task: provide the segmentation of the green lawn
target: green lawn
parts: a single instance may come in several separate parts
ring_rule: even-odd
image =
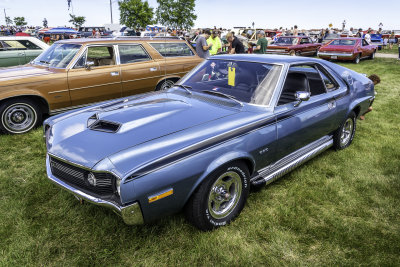
[[[171,216],[153,224],[135,227],[125,225],[119,217],[107,209],[87,204],[82,205],[70,194],[54,185],[45,176],[45,150],[41,128],[20,136],[0,136],[0,266],[79,266],[194,265],[231,265],[235,266],[250,265],[340,266],[369,265],[394,266],[400,263],[400,91],[400,64],[394,59],[363,60],[359,65],[348,63],[340,63],[361,73],[380,75],[382,82],[376,88],[378,93],[374,106],[374,111],[368,114],[365,121],[358,121],[357,131],[353,144],[348,148],[339,152],[329,150],[272,184],[252,193],[241,215],[230,225],[211,232],[201,232],[186,223],[182,214]]]
[[[398,45],[396,44],[397,45],[393,45],[392,49],[389,49],[389,45],[386,45],[388,46],[384,49],[378,50],[378,53],[391,54],[397,54],[397,56],[399,52],[398,51]]]

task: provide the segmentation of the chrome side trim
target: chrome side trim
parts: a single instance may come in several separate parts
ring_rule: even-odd
[[[76,88],[70,89],[68,90],[72,91],[84,89],[96,87],[100,86],[98,85],[94,85],[90,86]],[[120,81],[116,81],[118,82],[114,82],[102,84],[100,85],[103,86],[115,84],[119,84],[122,82]]]
[[[332,136],[326,136],[313,142],[306,146],[292,153],[273,164],[266,167],[260,170],[258,175],[252,178],[251,181],[254,185],[264,184],[268,184],[273,182],[284,175],[291,171],[303,163],[311,159],[329,148],[333,145],[333,140]]]
[[[70,90],[68,89],[64,89],[66,90],[62,90],[56,91],[48,92],[49,96],[51,94],[61,93],[63,92],[67,92]]]
[[[353,54],[351,53],[343,53],[327,52],[318,52],[318,56],[331,56],[346,57],[353,57]]]
[[[94,197],[75,188],[65,183],[59,179],[52,175],[50,165],[49,155],[47,155],[46,160],[46,169],[48,178],[53,182],[64,189],[75,195],[78,199],[82,199],[96,205],[110,208],[122,217],[125,223],[131,225],[138,225],[144,223],[143,216],[138,202],[135,202],[126,206],[121,206],[116,203],[98,198]]]

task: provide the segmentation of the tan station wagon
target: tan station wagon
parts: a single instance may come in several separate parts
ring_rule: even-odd
[[[23,66],[0,69],[0,131],[8,133],[25,133],[40,123],[44,114],[53,114],[97,102],[157,90],[162,90],[171,86],[195,66],[202,61],[187,42],[177,39],[122,38],[118,39],[79,39],[58,41],[29,64]]]

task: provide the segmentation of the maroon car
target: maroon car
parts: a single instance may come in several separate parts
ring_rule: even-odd
[[[266,53],[271,54],[295,55],[300,56],[313,55],[317,55],[318,51],[322,44],[318,43],[314,43],[309,37],[305,36],[282,36],[277,39],[274,44],[268,46]]]
[[[359,38],[339,38],[333,40],[320,48],[318,55],[320,58],[328,60],[342,60],[353,61],[357,64],[364,58],[368,58],[373,59],[378,48],[376,45],[371,45],[363,39]]]

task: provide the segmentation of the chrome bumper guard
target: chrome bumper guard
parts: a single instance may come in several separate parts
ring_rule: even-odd
[[[47,155],[46,160],[46,165],[47,175],[50,180],[59,186],[68,191],[74,195],[78,198],[96,205],[110,208],[123,218],[124,222],[129,225],[139,225],[144,223],[142,213],[139,205],[136,201],[132,204],[125,206],[120,206],[115,203],[97,198],[92,196],[73,187],[69,185],[52,175],[50,166],[49,155]]]
[[[353,54],[351,53],[342,53],[326,52],[318,52],[318,56],[330,56],[345,57],[353,57]]]

